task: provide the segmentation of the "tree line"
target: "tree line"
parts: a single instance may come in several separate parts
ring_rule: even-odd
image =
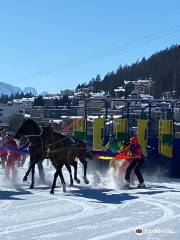
[[[123,65],[125,66],[120,65],[118,69],[109,73],[108,72],[102,80],[99,73],[96,78],[91,79],[88,84],[79,84],[76,89],[80,89],[80,88],[93,86],[97,92],[98,91],[103,90],[108,93],[112,96],[114,96],[114,89],[120,86],[124,86],[124,80],[131,81],[141,79],[147,79],[152,78],[154,83],[152,87],[151,94],[156,98],[162,97],[163,92],[173,92],[175,98],[180,98],[180,45],[174,45],[164,50],[157,52],[148,58],[143,57],[140,61],[137,61],[131,65]],[[127,94],[132,90],[130,84],[126,90]]]
[[[31,92],[29,93],[24,94],[23,92],[21,93],[11,94],[10,96],[5,94],[1,94],[0,99],[0,103],[6,104],[10,101],[13,101],[15,99],[30,98],[34,96]]]

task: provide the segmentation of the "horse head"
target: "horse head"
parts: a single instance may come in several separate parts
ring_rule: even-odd
[[[65,135],[58,132],[54,131],[52,126],[50,124],[47,126],[43,127],[42,133],[41,136],[43,143],[44,147],[48,147],[48,145],[50,145],[55,144],[64,139],[66,140],[66,141],[63,141],[63,145],[66,142],[68,137]]]
[[[40,135],[41,131],[39,126],[38,125],[35,121],[31,119],[26,119],[28,120],[25,120],[21,126],[20,126],[15,135],[15,139],[20,139],[25,136],[32,135]]]

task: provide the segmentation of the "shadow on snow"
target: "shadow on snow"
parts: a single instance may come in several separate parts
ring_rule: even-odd
[[[114,189],[109,189],[103,188],[97,189],[93,188],[81,187],[79,185],[78,190],[74,190],[70,191],[70,195],[73,196],[81,197],[90,199],[98,201],[101,203],[102,203],[121,204],[122,202],[130,200],[136,199],[139,197],[133,196],[129,195],[131,194],[126,193],[122,193],[114,194],[110,192]]]
[[[4,191],[6,190],[1,190],[0,188],[0,200],[25,200],[22,198],[20,198],[20,196],[29,194],[33,194],[29,191],[27,191],[23,189],[17,189],[17,191],[10,190]]]

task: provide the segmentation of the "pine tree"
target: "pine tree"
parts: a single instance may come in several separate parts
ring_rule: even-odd
[[[43,96],[40,95],[36,98],[35,98],[34,102],[34,106],[43,106],[44,107],[45,106],[45,102],[44,101]]]

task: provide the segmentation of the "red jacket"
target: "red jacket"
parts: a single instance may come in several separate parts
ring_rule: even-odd
[[[8,153],[9,151],[8,159],[13,158],[14,161],[19,160],[19,158],[21,155],[15,150],[9,150]],[[10,141],[9,139],[6,143],[6,147],[12,147],[17,148],[17,144],[16,144],[15,140],[11,139]]]

